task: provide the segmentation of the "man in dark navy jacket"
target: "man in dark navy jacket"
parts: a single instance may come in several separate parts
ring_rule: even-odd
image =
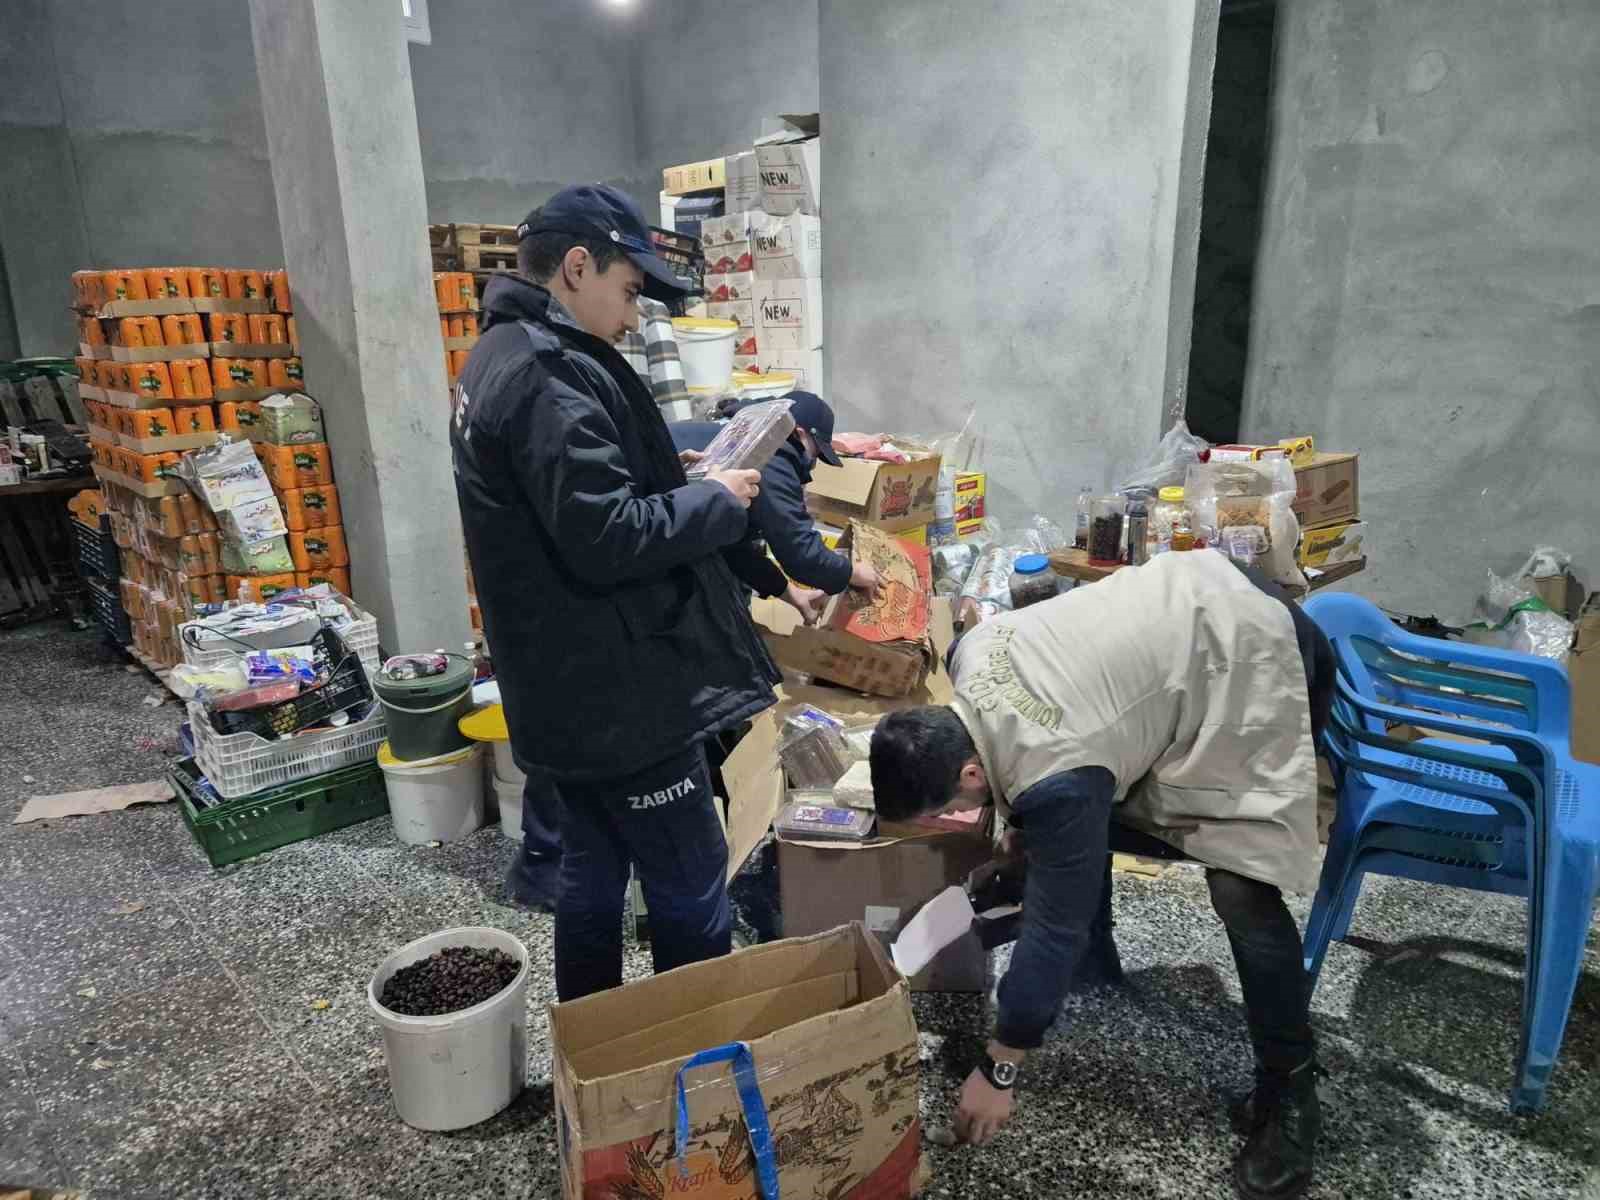
[[[796,428],[761,471],[761,488],[748,513],[748,538],[765,542],[777,564],[763,554],[730,556],[730,564],[739,578],[761,596],[781,596],[807,619],[814,618],[821,607],[821,596],[838,594],[851,586],[875,592],[880,582],[871,563],[852,564],[850,557],[830,550],[824,543],[806,506],[804,491],[818,459],[836,467],[840,462],[831,445],[835,418],[831,407],[813,393],[797,390],[788,396]],[[679,422],[669,427],[679,451],[703,451],[722,426],[715,422]]]
[[[744,538],[747,508],[760,489],[756,471],[724,471],[690,484],[651,393],[615,348],[637,319],[638,295],[669,299],[679,291],[633,201],[615,189],[598,185],[563,189],[519,228],[518,273],[493,279],[485,294],[485,330],[458,382],[450,439],[466,541],[516,757],[554,781],[561,844],[555,939],[556,993],[563,1002],[621,983],[621,912],[630,862],[636,867],[651,913],[653,963],[659,971],[729,951],[731,926],[725,884],[727,853],[702,744],[772,704],[778,673],[739,599],[723,551]]]

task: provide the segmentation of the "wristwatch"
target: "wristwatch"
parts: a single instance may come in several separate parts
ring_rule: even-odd
[[[1015,1085],[1019,1071],[1018,1064],[1007,1061],[998,1061],[986,1054],[979,1068],[989,1085],[998,1090],[1011,1090]]]

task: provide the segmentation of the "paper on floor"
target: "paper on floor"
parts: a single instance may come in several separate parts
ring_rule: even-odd
[[[897,969],[908,979],[916,975],[945,948],[966,934],[971,927],[975,913],[963,887],[952,885],[930,900],[909,922],[891,948],[891,956]]]
[[[29,798],[14,820],[14,824],[121,810],[139,804],[167,802],[174,798],[171,788],[166,780],[153,780],[140,783]]]

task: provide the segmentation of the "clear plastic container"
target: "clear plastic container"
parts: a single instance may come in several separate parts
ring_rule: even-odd
[[[1168,486],[1160,489],[1157,502],[1150,512],[1150,533],[1153,553],[1162,553],[1171,549],[1172,534],[1174,527],[1187,524],[1184,487]]]
[[[790,414],[791,400],[781,399],[746,406],[738,410],[707,447],[702,458],[686,472],[691,479],[702,478],[715,471],[735,469],[762,469],[794,430],[796,424]]]
[[[1095,497],[1090,504],[1090,513],[1088,551],[1090,562],[1101,565],[1116,565],[1122,563],[1123,530],[1126,507],[1126,498],[1116,495]]]
[[[816,840],[861,841],[870,836],[875,822],[875,814],[863,810],[838,807],[828,803],[799,802],[787,804],[774,821],[774,828],[780,836]]]
[[[1060,592],[1060,579],[1051,568],[1048,556],[1041,554],[1024,554],[1016,558],[1009,580],[1009,589],[1013,611],[1053,598]]]
[[[1090,519],[1090,508],[1095,497],[1092,489],[1086,486],[1079,491],[1075,507],[1074,548],[1087,550]]]

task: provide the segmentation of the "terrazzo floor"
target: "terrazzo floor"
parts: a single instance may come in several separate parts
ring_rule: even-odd
[[[26,796],[156,777],[180,721],[175,704],[144,705],[159,689],[88,635],[46,625],[0,638],[0,1184],[85,1188],[93,1200],[152,1197],[557,1197],[544,1011],[550,998],[551,919],[504,906],[500,887],[513,849],[494,826],[461,843],[433,848],[398,845],[385,819],[370,822],[218,872],[207,865],[172,804],[27,826],[10,824]],[[1313,1197],[1600,1198],[1591,1170],[1600,1133],[1600,946],[1592,944],[1546,1114],[1522,1120],[1506,1112],[1520,998],[1521,902],[1381,880],[1364,893],[1349,943],[1332,948],[1313,1007],[1327,1068],[1326,1123]],[[1248,1085],[1249,1063],[1232,961],[1200,876],[1183,869],[1159,882],[1117,877],[1117,935],[1132,986],[1073,997],[1048,1046],[1029,1062],[1015,1122],[989,1149],[929,1149],[933,1197],[1225,1197],[1235,1143],[1222,1098]],[[393,1115],[379,1036],[363,994],[372,967],[398,944],[457,924],[492,924],[524,939],[540,966],[529,993],[530,1088],[507,1112],[456,1134],[420,1134]],[[986,1015],[981,997],[918,997],[925,1125],[948,1123],[954,1091],[981,1049]],[[632,949],[629,974],[647,971],[647,955]]]

